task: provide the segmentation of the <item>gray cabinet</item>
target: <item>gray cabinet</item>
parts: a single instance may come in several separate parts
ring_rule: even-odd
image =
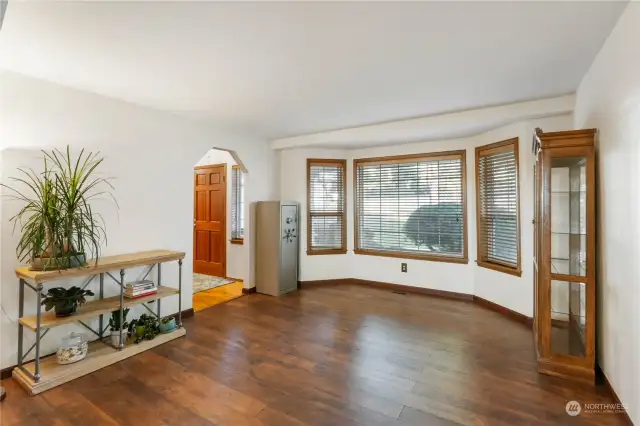
[[[257,292],[276,296],[297,290],[299,253],[299,203],[280,201],[265,201],[256,203],[255,213],[256,217],[256,272],[255,276]]]

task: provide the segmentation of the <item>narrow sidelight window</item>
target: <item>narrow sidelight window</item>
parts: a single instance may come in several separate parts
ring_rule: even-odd
[[[243,244],[244,230],[244,187],[243,174],[240,166],[234,165],[232,168],[232,182],[231,199],[232,197],[231,225],[232,229],[231,234],[231,242],[237,244]]]

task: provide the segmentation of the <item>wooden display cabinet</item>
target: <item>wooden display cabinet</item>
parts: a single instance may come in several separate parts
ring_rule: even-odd
[[[533,261],[534,281],[534,336],[540,373],[594,383],[595,351],[595,286],[596,282],[595,235],[595,162],[594,143],[595,129],[545,133],[538,128],[534,134],[533,149],[536,159],[534,170],[534,257]]]

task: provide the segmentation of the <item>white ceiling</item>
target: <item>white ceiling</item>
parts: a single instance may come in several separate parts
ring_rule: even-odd
[[[569,2],[281,3],[49,2],[9,2],[0,39],[0,67],[5,69],[135,103],[206,119],[220,120],[270,139],[551,96],[574,92],[626,4],[621,2]]]

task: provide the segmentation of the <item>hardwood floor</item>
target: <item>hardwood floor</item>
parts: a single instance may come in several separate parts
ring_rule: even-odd
[[[9,396],[0,406],[2,426],[61,425],[228,425],[277,426],[406,425],[435,426],[478,425],[624,425],[622,415],[584,413],[570,418],[564,410],[568,400],[592,403],[612,403],[611,397],[601,388],[594,389],[536,373],[531,329],[472,303],[415,295],[405,295],[359,286],[329,286],[307,289],[279,298],[254,294],[203,311],[185,321],[187,336],[32,398],[11,381],[4,381]]]
[[[204,291],[193,294],[192,301],[194,312],[198,312],[204,309],[209,308],[218,304],[227,302],[234,299],[242,296],[243,281],[238,281],[228,284]]]

